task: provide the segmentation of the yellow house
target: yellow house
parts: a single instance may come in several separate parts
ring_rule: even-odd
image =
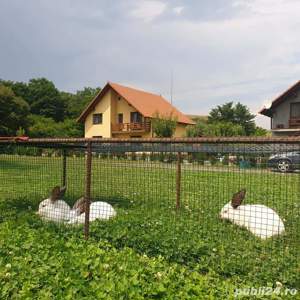
[[[154,136],[152,129],[151,121],[157,113],[161,116],[169,116],[171,113],[177,120],[177,125],[174,136],[177,137],[184,137],[186,126],[194,124],[188,117],[179,111],[161,96],[135,89],[127,87],[114,83],[108,82],[104,87],[89,104],[81,114],[77,121],[85,124],[85,138],[95,137],[112,138],[148,138]]]

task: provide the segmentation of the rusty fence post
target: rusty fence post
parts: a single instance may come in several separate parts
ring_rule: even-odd
[[[177,160],[176,177],[176,209],[178,210],[180,208],[180,204],[181,188],[181,152],[178,152],[177,156]]]
[[[86,162],[86,169],[85,188],[85,217],[84,234],[86,241],[89,237],[89,225],[90,213],[91,183],[92,163],[92,144],[90,141],[87,143]]]
[[[66,179],[67,163],[67,152],[65,148],[63,151],[62,171],[62,186],[66,186]]]

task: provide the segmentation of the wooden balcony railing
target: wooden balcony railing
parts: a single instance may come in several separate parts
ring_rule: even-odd
[[[289,128],[300,128],[300,118],[293,118],[295,119],[290,119],[289,122]]]
[[[148,120],[148,122],[130,123],[125,123],[111,124],[112,132],[133,132],[137,131],[142,132],[150,132],[151,126],[151,124]]]

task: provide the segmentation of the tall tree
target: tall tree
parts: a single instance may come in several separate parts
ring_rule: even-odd
[[[28,121],[29,107],[28,103],[20,97],[16,97],[14,93],[11,88],[0,84],[0,134],[5,136],[10,135],[15,135],[18,129],[22,128],[26,129],[28,125]]]
[[[244,129],[245,135],[249,136],[254,134],[256,126],[254,121],[255,115],[251,114],[248,107],[238,102],[235,106],[232,101],[226,103],[218,106],[210,111],[208,118],[209,123],[213,124],[219,122],[229,122],[233,124],[240,125]]]
[[[60,93],[56,88],[53,82],[50,81],[45,78],[39,78],[37,79],[30,79],[28,86],[28,98],[27,100],[30,105],[31,109],[31,113],[43,116],[54,119],[56,121],[62,121],[64,118],[65,108],[65,104],[61,97]]]
[[[97,94],[101,89],[98,87],[96,88],[86,87],[82,90],[80,90],[76,92],[76,94],[69,93],[65,92],[61,92],[61,96],[66,106],[66,111],[67,117],[76,119],[77,118],[78,118],[81,113],[87,105]]]

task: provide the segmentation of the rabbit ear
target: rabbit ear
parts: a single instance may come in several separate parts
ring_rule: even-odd
[[[60,198],[62,198],[64,195],[66,190],[66,186],[65,186],[61,188],[59,186],[55,186],[52,191],[51,194],[50,198],[51,202],[54,202]]]
[[[85,199],[86,198],[82,197],[76,201],[72,208],[72,209],[76,209],[78,210],[80,214],[84,212],[85,212]]]
[[[60,188],[59,186],[55,186],[52,190],[50,198],[51,202],[54,202],[59,199],[60,193]]]
[[[64,186],[61,188],[60,189],[59,197],[62,198],[64,195],[66,191],[66,186]]]
[[[245,197],[246,191],[247,190],[243,189],[242,190],[234,194],[232,199],[231,202],[232,207],[235,209],[240,206]]]

